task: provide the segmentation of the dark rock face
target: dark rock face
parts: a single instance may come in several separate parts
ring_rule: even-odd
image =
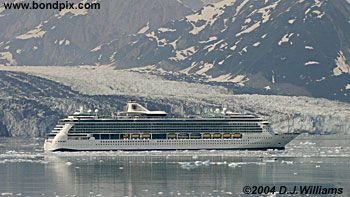
[[[81,106],[85,106],[87,108],[94,108],[101,107],[101,109],[109,110],[113,108],[114,105],[118,103],[118,99],[115,99],[114,104],[106,99],[100,98],[94,98],[90,96],[82,95],[72,90],[68,87],[59,84],[42,78],[21,73],[7,72],[2,71],[0,74],[0,85],[2,88],[0,94],[0,136],[30,136],[32,137],[43,136],[52,129],[59,119],[64,117],[64,114],[73,112]],[[105,102],[100,103],[101,100],[105,100]]]
[[[321,0],[304,1],[300,0],[283,1],[277,0],[262,1],[258,0],[249,1],[243,0],[236,1],[222,1],[216,4],[209,5],[194,14],[177,21],[171,22],[157,30],[132,37],[129,45],[117,49],[111,45],[103,46],[99,54],[94,54],[100,63],[109,63],[111,55],[117,60],[116,67],[121,68],[141,67],[148,65],[154,65],[168,71],[177,72],[208,77],[207,81],[226,82],[232,82],[246,88],[253,88],[284,95],[303,95],[349,101],[350,87],[350,33],[350,5],[347,1],[337,0],[333,1]]]

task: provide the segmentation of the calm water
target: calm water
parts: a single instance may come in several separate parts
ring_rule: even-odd
[[[43,153],[42,139],[33,139],[29,140],[0,138],[0,196],[122,196],[250,196],[242,194],[243,187],[247,185],[280,186],[292,187],[302,185],[315,185],[325,187],[344,187],[344,194],[336,196],[350,196],[350,136],[337,137],[333,136],[311,136],[295,139],[285,151],[193,151],[149,152],[91,152],[69,153]],[[250,195],[254,196],[270,196],[268,195]],[[279,194],[276,196],[288,196]]]

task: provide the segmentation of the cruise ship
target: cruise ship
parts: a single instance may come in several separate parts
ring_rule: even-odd
[[[255,150],[278,149],[284,149],[286,145],[298,135],[298,133],[287,133],[279,134],[272,131],[270,127],[269,122],[253,115],[249,115],[228,113],[218,116],[210,117],[169,117],[165,111],[151,111],[136,102],[128,102],[123,112],[119,112],[108,117],[98,116],[97,113],[85,112],[81,109],[68,117],[61,119],[45,140],[44,147],[44,151],[103,151],[132,150],[199,150],[203,149],[210,150],[218,149],[225,150]]]

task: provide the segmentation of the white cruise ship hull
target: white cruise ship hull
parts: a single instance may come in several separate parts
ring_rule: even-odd
[[[278,149],[284,149],[286,145],[298,135],[293,133],[281,134],[277,134],[266,132],[264,133],[247,133],[242,135],[242,138],[236,139],[143,139],[97,140],[93,139],[83,140],[69,140],[64,136],[50,140],[46,139],[44,146],[45,151],[113,151],[124,150],[131,151],[154,150],[255,150]]]

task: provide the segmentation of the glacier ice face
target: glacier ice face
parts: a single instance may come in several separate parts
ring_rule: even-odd
[[[178,82],[151,75],[126,71],[120,71],[102,67],[76,67],[68,69],[64,67],[0,67],[1,84],[3,88],[0,94],[1,103],[0,108],[0,136],[43,136],[51,130],[59,119],[63,118],[65,114],[74,112],[80,105],[87,109],[100,109],[101,113],[108,115],[117,109],[121,110],[127,100],[132,98],[141,102],[147,102],[153,109],[161,109],[174,114],[194,115],[215,114],[223,107],[235,112],[256,114],[270,121],[275,132],[307,131],[313,133],[348,133],[350,129],[350,111],[350,105],[347,103],[307,97],[260,95],[235,95],[225,88],[220,86],[203,84],[199,84],[182,81]]]

